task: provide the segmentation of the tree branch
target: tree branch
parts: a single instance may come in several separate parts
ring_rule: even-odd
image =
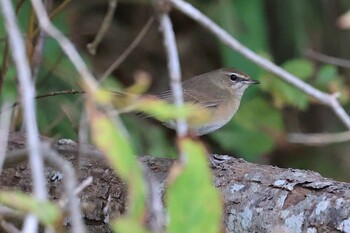
[[[332,94],[325,93],[315,88],[299,79],[295,76],[289,73],[283,69],[265,58],[262,57],[243,45],[201,12],[190,4],[182,0],[168,0],[173,6],[193,20],[200,24],[207,29],[221,40],[225,44],[245,57],[263,68],[278,76],[283,80],[287,82],[296,87],[310,96],[316,99],[321,103],[330,107],[335,113],[341,121],[345,124],[348,129],[350,129],[350,118],[344,109],[339,103],[333,96]]]
[[[347,132],[331,133],[319,133],[312,134],[294,133],[290,133],[288,136],[288,141],[294,143],[304,144],[313,145],[320,145],[343,142],[350,141],[350,131],[345,131]]]
[[[102,40],[106,33],[113,19],[114,14],[117,6],[117,0],[109,0],[108,9],[107,13],[101,26],[95,38],[92,42],[87,45],[88,50],[90,54],[95,55],[97,47]]]
[[[85,87],[87,92],[96,92],[98,84],[94,77],[90,71],[82,58],[74,46],[69,39],[64,36],[51,22],[41,0],[31,0],[34,9],[40,25],[44,31],[56,40],[73,64],[85,82]]]
[[[236,159],[229,156],[215,155],[215,158],[226,162],[212,168],[213,176],[213,184],[221,191],[224,204],[223,222],[225,230],[229,233],[238,232],[335,232],[339,231],[347,232],[350,220],[350,184],[324,178],[315,172],[296,169],[284,169],[276,167],[249,163],[241,159]],[[83,206],[91,206],[84,210],[84,214],[87,225],[88,232],[108,232],[108,219],[122,215],[127,207],[127,188],[108,165],[102,154],[93,147],[88,145],[83,145],[83,149],[81,154],[82,166],[79,172],[80,181],[93,176],[93,183],[81,192],[81,202]],[[5,169],[0,179],[0,188],[15,188],[27,191],[30,185],[29,167],[22,163],[15,166],[11,163],[13,168]],[[162,187],[162,193],[166,193],[166,178],[174,160],[163,158],[157,158],[145,156],[140,158],[141,162],[150,170],[157,187]],[[52,142],[52,146],[60,155],[68,160],[75,166],[80,145],[70,140],[59,140],[56,144]],[[16,150],[25,148],[25,136],[18,134],[11,134],[9,140],[9,150]],[[64,188],[61,181],[50,181],[48,185],[51,198],[57,199]],[[47,177],[55,173],[55,169],[48,165],[47,169]],[[108,204],[108,209],[102,208]],[[151,218],[146,222],[153,222]]]
[[[125,50],[113,63],[103,74],[100,79],[100,82],[107,78],[119,65],[123,62],[136,47],[141,41],[144,37],[145,35],[148,31],[152,24],[154,20],[154,17],[151,17],[146,23],[143,27],[139,33],[132,42]]]
[[[33,178],[34,195],[39,200],[45,200],[47,191],[45,186],[43,162],[39,147],[38,132],[35,114],[35,104],[34,100],[35,94],[35,89],[34,84],[31,80],[31,73],[29,65],[26,59],[27,57],[23,39],[20,32],[12,5],[10,0],[2,0],[0,3],[3,16],[5,21],[5,25],[9,36],[9,41],[11,48],[13,59],[15,63],[20,87],[19,93],[21,94],[21,100],[23,104],[23,114],[24,122],[28,135],[27,140],[29,151],[29,155]],[[37,220],[33,215],[29,215],[24,225],[23,232],[37,232]]]
[[[175,106],[181,107],[184,103],[183,92],[181,81],[181,71],[179,59],[175,37],[173,29],[172,23],[168,14],[164,12],[164,9],[161,9],[165,6],[157,5],[159,11],[160,11],[159,15],[160,25],[161,30],[163,33],[164,45],[166,52],[168,63],[168,68],[170,79],[170,84],[172,92],[174,98],[174,102]],[[186,135],[188,130],[187,124],[184,118],[177,119],[176,131],[178,137],[182,137]],[[157,4],[162,4],[162,1],[157,1],[156,0]]]

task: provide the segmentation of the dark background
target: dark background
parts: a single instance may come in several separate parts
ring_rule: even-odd
[[[221,67],[237,67],[263,83],[249,89],[244,96],[240,110],[231,122],[220,130],[210,135],[202,137],[212,153],[233,155],[257,163],[271,164],[283,167],[310,169],[319,172],[324,176],[346,181],[350,181],[350,142],[316,147],[292,144],[287,141],[288,134],[292,132],[318,133],[323,132],[339,132],[347,129],[329,108],[321,105],[294,88],[286,84],[220,43],[212,34],[179,12],[174,9],[171,13],[180,56],[183,79]],[[204,0],[190,2],[220,25],[246,46],[262,56],[267,57],[307,82],[325,92],[341,92],[340,101],[350,113],[349,96],[349,69],[320,62],[305,55],[309,49],[325,54],[350,60],[349,31],[341,29],[337,26],[338,17],[350,9],[349,0],[297,0],[289,1],[267,0]],[[53,17],[53,21],[68,37],[74,41],[97,77],[101,76],[111,63],[127,48],[149,18],[156,15],[152,4],[147,1],[119,1],[113,22],[106,36],[94,56],[87,54],[86,44],[92,41],[100,27],[108,5],[106,1],[74,0],[61,10]],[[138,46],[103,84],[106,88],[115,90],[132,85],[138,72],[146,72],[153,81],[148,92],[155,93],[168,88],[168,73],[162,38],[157,19]],[[38,120],[41,133],[49,137],[77,139],[77,135],[82,105],[79,101],[80,95],[66,95],[46,98],[38,100]],[[37,88],[38,94],[71,89],[80,89],[78,75],[55,41],[47,37],[45,43],[44,56],[37,79]],[[155,121],[139,118],[132,113],[123,118],[131,139],[138,153],[159,156],[175,156],[174,133]],[[23,33],[27,35],[28,51],[31,51],[36,39],[32,32],[31,26],[36,24],[31,21],[32,13],[28,2],[24,1],[18,13]],[[1,91],[1,101],[16,94],[16,86],[14,69],[11,62],[5,72],[2,68],[3,85]],[[13,120],[12,129],[19,129],[21,119],[18,117]],[[4,58],[5,40],[1,40],[0,48],[2,60]],[[53,1],[52,11],[63,2]],[[4,36],[4,27],[1,22],[1,32]]]

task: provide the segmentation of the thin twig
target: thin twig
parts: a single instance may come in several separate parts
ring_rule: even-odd
[[[307,134],[297,133],[293,133],[289,134],[288,139],[289,142],[302,144],[315,145],[322,145],[334,143],[339,143],[343,142],[350,141],[350,131],[345,131],[347,132],[333,133]]]
[[[139,33],[128,47],[115,61],[111,66],[107,69],[99,80],[102,81],[108,77],[119,65],[123,62],[136,47],[141,41],[145,35],[148,31],[154,21],[154,17],[153,16],[148,19],[148,20]]]
[[[318,100],[319,102],[332,108],[332,109],[342,122],[350,129],[350,118],[344,109],[339,103],[331,94],[325,93],[315,88],[299,79],[295,76],[289,73],[283,69],[265,58],[260,56],[251,50],[244,46],[234,38],[228,33],[190,4],[181,0],[168,0],[174,7],[203,26],[211,32],[216,36],[224,43],[228,46],[236,51],[248,59],[279,77],[285,81],[296,87],[310,96]]]
[[[305,55],[310,58],[327,64],[330,64],[342,67],[349,68],[350,68],[350,60],[344,59],[339,58],[323,54],[309,48],[305,50]]]
[[[172,23],[168,14],[164,13],[159,14],[160,23],[160,27],[163,33],[164,41],[164,45],[166,52],[168,63],[168,67],[170,79],[171,88],[174,99],[175,106],[179,107],[183,106],[184,102],[182,86],[181,81],[181,72],[179,58],[173,28]],[[177,136],[180,138],[186,135],[188,130],[186,120],[183,118],[178,118],[176,128]]]
[[[90,53],[90,54],[94,55],[96,54],[96,50],[98,46],[104,37],[111,24],[117,5],[117,0],[109,0],[108,10],[103,21],[100,29],[96,35],[95,39],[90,43],[87,46],[88,50]]]
[[[59,4],[61,5],[59,5],[51,12],[49,16],[51,20],[54,17],[68,5],[69,2],[70,4],[71,0],[64,0],[64,1]]]
[[[71,0],[66,0],[59,4],[49,15],[50,20],[51,19],[53,18],[68,5],[69,2],[70,4]],[[34,30],[33,34],[34,38],[39,32],[39,27],[38,27]]]
[[[20,217],[22,216],[23,218],[23,214],[13,209],[6,206],[0,205],[0,215],[3,217]]]
[[[34,81],[34,83],[37,79],[37,78],[43,58],[43,54],[46,38],[46,34],[44,30],[40,29],[40,32],[35,44],[31,58],[31,62],[32,78]],[[47,10],[49,12],[52,6],[52,0],[45,0],[44,3],[45,3],[45,7]],[[34,37],[33,36],[32,40],[35,41]]]
[[[71,41],[67,38],[52,24],[42,3],[41,0],[31,0],[32,4],[37,16],[39,24],[46,32],[48,34],[55,39],[66,54],[69,58],[83,79],[84,81],[84,88],[86,88],[86,91],[94,93],[97,91],[98,84],[82,58]]]
[[[51,75],[54,73],[55,69],[61,65],[61,62],[64,57],[64,53],[61,51],[60,51],[58,56],[57,54],[57,58],[53,64],[48,64],[46,65],[44,61],[44,66],[52,66],[45,69],[48,71],[44,74],[43,74],[41,79],[38,83],[37,81],[37,87],[39,87],[45,84]]]
[[[83,91],[71,89],[72,90],[57,91],[53,91],[49,93],[44,94],[35,96],[35,99],[39,99],[54,96],[67,95],[84,94],[87,92]],[[12,104],[13,105],[7,108],[9,109],[2,109],[0,113],[2,113],[7,111],[21,104],[21,102],[17,101],[16,102]]]
[[[4,37],[5,44],[3,54],[2,64],[0,70],[0,93],[2,92],[2,88],[5,77],[7,72],[8,62],[8,51],[9,47],[8,46],[8,42],[7,37]],[[24,4],[25,0],[20,0],[17,4],[15,9],[16,15],[17,15],[23,4]]]
[[[7,222],[3,220],[1,220],[0,224],[3,229],[7,232],[10,233],[21,233],[21,231],[12,224]]]
[[[40,149],[45,159],[50,165],[59,169],[62,171],[64,177],[63,182],[65,188],[67,201],[67,207],[70,213],[70,217],[72,220],[72,232],[77,233],[84,233],[84,225],[82,222],[82,215],[79,204],[79,200],[76,195],[77,178],[71,163],[64,159],[59,156],[54,150],[50,148],[48,144],[45,144],[40,147]],[[5,163],[5,167],[11,167],[26,160],[27,159],[28,149],[22,149],[9,152],[6,157]]]
[[[38,99],[44,98],[52,96],[67,95],[84,94],[87,92],[78,90],[71,89],[70,90],[60,91],[55,91],[45,94],[36,96],[35,98]]]
[[[36,217],[32,214],[28,214],[24,221],[22,229],[22,231],[20,232],[25,233],[30,233],[37,232],[36,228],[37,229],[38,228],[37,224],[38,226],[38,221]]]
[[[47,154],[46,159],[49,163],[59,168],[62,172],[64,176],[64,184],[66,193],[67,201],[68,199],[67,207],[70,213],[70,217],[72,221],[72,233],[81,233],[85,232],[85,228],[82,219],[82,215],[80,207],[80,202],[75,193],[75,189],[77,185],[77,178],[73,168],[71,164],[66,160],[62,158],[53,150],[47,145],[43,148],[43,154]]]
[[[8,32],[10,45],[14,62],[15,63],[20,87],[19,93],[21,93],[21,98],[23,105],[23,116],[28,137],[27,138],[27,143],[29,150],[30,163],[33,179],[33,188],[35,197],[39,200],[46,200],[46,188],[45,183],[43,162],[39,147],[39,135],[36,122],[35,113],[35,104],[34,99],[35,93],[35,89],[34,85],[31,81],[31,74],[29,65],[26,58],[27,58],[23,39],[20,33],[14,11],[9,0],[2,0],[0,1],[2,13],[4,17],[6,28]],[[37,232],[37,219],[30,215],[25,222],[24,226],[29,228],[24,228],[22,232]]]
[[[32,73],[32,78],[34,81],[38,79],[37,78],[40,68],[42,62],[44,45],[45,43],[45,32],[43,31],[41,31],[36,44],[33,51],[31,67]]]
[[[5,159],[7,149],[8,139],[10,124],[11,119],[12,111],[8,111],[3,114],[0,115],[0,174],[1,176],[4,161]],[[6,102],[5,102],[2,107],[1,112],[4,112],[4,110],[9,108],[10,106],[10,104]]]
[[[144,176],[146,181],[147,181],[148,193],[148,199],[147,206],[149,210],[149,220],[150,230],[155,233],[159,233],[164,232],[164,228],[166,224],[165,216],[164,211],[165,211],[164,206],[162,200],[162,187],[160,183],[156,180],[149,168],[144,166],[143,169]]]
[[[92,184],[93,180],[93,178],[94,177],[90,176],[89,177],[83,180],[78,186],[78,187],[75,188],[74,193],[76,195],[80,194],[82,191]]]
[[[88,143],[89,135],[89,128],[87,116],[86,111],[83,111],[81,114],[79,125],[78,137],[79,141],[78,148],[79,148],[79,152],[77,156],[77,168],[79,171],[81,167],[81,163],[82,145]]]

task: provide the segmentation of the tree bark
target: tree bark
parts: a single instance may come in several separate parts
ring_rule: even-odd
[[[226,161],[212,168],[213,176],[213,184],[221,191],[224,205],[223,225],[227,232],[283,232],[290,233],[305,232],[309,233],[324,232],[350,232],[350,184],[325,178],[315,172],[296,169],[284,169],[273,166],[261,165],[249,163],[241,159],[237,159],[223,155],[215,155],[213,159]],[[100,152],[90,145],[83,145],[80,159],[79,180],[81,181],[91,176],[93,180],[92,184],[86,188],[79,194],[83,208],[84,218],[88,232],[110,232],[108,221],[121,215],[126,211],[127,190],[125,186],[108,165]],[[31,191],[30,169],[26,161],[16,164],[18,161],[6,162],[6,167],[0,177],[0,189],[17,189],[27,192]],[[174,160],[147,156],[143,156],[139,159],[153,174],[157,182],[163,184]],[[60,198],[64,192],[62,183],[64,178],[57,168],[47,165],[45,171],[50,198],[55,201]],[[70,140],[59,140],[55,142],[46,138],[41,139],[45,141],[50,141],[53,148],[63,157],[70,161],[77,170],[78,158],[77,159],[78,144]],[[8,151],[12,151],[25,148],[25,136],[17,133],[10,134]],[[69,228],[69,219],[67,219],[67,228]]]

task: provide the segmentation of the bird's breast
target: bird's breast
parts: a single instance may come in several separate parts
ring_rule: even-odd
[[[207,121],[206,122],[202,122],[199,124],[193,123],[195,124],[189,124],[189,127],[191,131],[196,132],[197,135],[202,135],[210,133],[222,127],[230,121],[237,111],[239,106],[239,104],[235,105],[229,102],[226,102],[222,103],[217,106],[208,108],[209,112],[209,116]]]

